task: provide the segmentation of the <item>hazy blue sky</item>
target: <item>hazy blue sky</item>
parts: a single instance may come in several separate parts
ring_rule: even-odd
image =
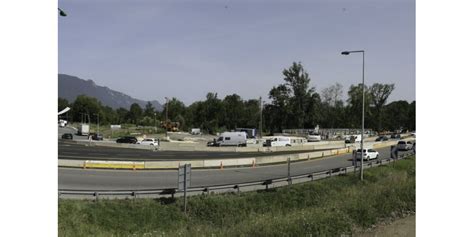
[[[342,56],[340,51],[366,49],[366,84],[381,83],[395,83],[395,89],[389,100],[415,100],[415,0],[330,0],[298,1],[229,0],[215,1],[103,0],[59,0],[59,6],[67,12],[68,16],[59,18],[59,72],[93,80],[98,84],[123,92],[139,99],[164,101],[164,97],[176,97],[188,105],[197,100],[203,100],[208,92],[217,92],[220,98],[235,92],[245,99],[262,97],[268,101],[268,93],[271,88],[283,82],[282,70],[289,67],[293,61],[301,61],[311,78],[311,84],[319,92],[323,89],[338,82],[343,85],[345,96],[350,85],[361,82],[362,54]]]

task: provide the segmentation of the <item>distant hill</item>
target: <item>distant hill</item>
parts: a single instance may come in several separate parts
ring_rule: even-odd
[[[93,80],[85,80],[77,77],[64,74],[58,74],[58,96],[62,98],[66,99],[71,103],[75,100],[77,96],[83,94],[88,96],[97,98],[103,105],[109,106],[115,109],[122,107],[128,110],[133,103],[138,103],[144,110],[147,101],[137,99],[123,93],[113,90],[109,89],[108,87],[100,86],[96,85]],[[149,102],[151,102],[157,111],[162,111],[163,107],[158,101],[154,100]]]

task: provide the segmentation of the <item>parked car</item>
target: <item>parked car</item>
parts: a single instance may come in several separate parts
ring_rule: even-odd
[[[154,138],[146,138],[141,141],[139,141],[135,144],[145,145],[149,145],[158,146],[158,140]]]
[[[380,153],[372,149],[364,149],[364,156],[363,154],[364,160],[378,159],[379,154]],[[357,149],[356,154],[357,161],[361,159],[361,149]]]
[[[400,134],[392,134],[390,138],[393,139],[400,139],[401,138]]]
[[[378,139],[377,137],[375,141],[387,141],[390,139],[386,136],[379,136]]]
[[[103,135],[101,134],[93,133],[89,134],[91,135],[92,140],[103,140]]]
[[[63,139],[67,139],[72,140],[73,139],[73,135],[70,133],[65,133],[60,137]]]
[[[397,145],[397,149],[400,150],[411,150],[413,147],[413,143],[410,141],[399,141]]]
[[[322,139],[320,134],[314,132],[310,132],[307,136],[307,141],[310,142],[317,142],[322,140],[320,139]]]
[[[117,143],[123,143],[136,144],[138,140],[137,139],[137,138],[129,136],[125,136],[127,137],[122,137],[116,140]]]

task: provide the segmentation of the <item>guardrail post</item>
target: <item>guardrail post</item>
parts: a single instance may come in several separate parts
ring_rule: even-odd
[[[95,200],[97,203],[99,200],[99,193],[98,192],[94,192]]]
[[[263,182],[263,185],[267,185],[266,186],[265,190],[268,191],[268,185],[271,184],[272,184],[272,180],[267,180]]]
[[[235,189],[237,189],[237,193],[240,193],[240,189],[239,185],[235,185],[234,188]]]

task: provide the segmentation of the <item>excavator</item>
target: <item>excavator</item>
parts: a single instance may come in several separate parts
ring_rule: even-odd
[[[176,132],[180,130],[179,129],[180,123],[178,122],[166,121],[162,121],[161,123],[161,127],[165,129],[166,129],[166,131]]]

